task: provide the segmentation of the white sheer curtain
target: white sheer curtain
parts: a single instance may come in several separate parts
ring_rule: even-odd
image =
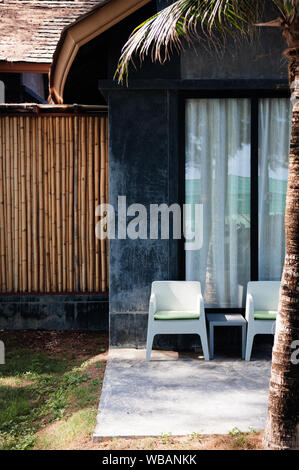
[[[186,101],[186,204],[203,203],[203,247],[196,251],[186,251],[186,279],[201,281],[206,307],[239,307],[243,305],[245,288],[250,276],[250,101],[246,99],[194,99]],[[186,222],[192,224],[192,220]]]
[[[284,261],[285,251],[285,239],[284,222],[286,195],[288,172],[289,149],[291,126],[291,104],[289,99],[275,98],[263,99],[259,101],[259,280],[280,280]]]

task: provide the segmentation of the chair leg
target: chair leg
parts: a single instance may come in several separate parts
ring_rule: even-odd
[[[146,355],[146,361],[150,361],[151,353],[152,349],[153,341],[155,334],[149,331],[147,335]]]
[[[252,332],[248,331],[247,334],[246,348],[245,359],[246,361],[250,361],[254,337],[256,335]]]
[[[246,325],[245,325],[241,327],[242,331],[242,359],[245,359],[246,349]]]
[[[205,361],[209,361],[209,352],[208,341],[206,332],[200,334],[201,342],[204,355],[204,357]]]

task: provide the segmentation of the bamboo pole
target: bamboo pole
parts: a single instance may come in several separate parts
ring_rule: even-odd
[[[61,158],[61,169],[60,173],[61,179],[61,201],[62,233],[61,237],[62,251],[62,291],[66,292],[67,288],[67,225],[67,210],[66,206],[67,202],[66,195],[66,177],[67,173],[66,156],[66,134],[65,117],[63,117],[59,119],[60,121],[60,129],[61,133],[60,136]]]
[[[68,195],[69,199],[68,204],[68,264],[69,268],[68,285],[68,290],[71,291],[74,289],[74,240],[74,219],[76,215],[74,208],[74,155],[73,118],[69,117],[68,120],[68,133],[69,165],[69,180]]]
[[[26,292],[28,288],[27,265],[27,224],[26,215],[27,211],[26,204],[27,197],[26,196],[26,172],[25,149],[24,122],[24,118],[21,116],[19,120],[20,138],[20,155],[21,177],[21,220],[22,242],[21,253],[22,275],[22,291]]]
[[[11,177],[12,169],[12,160],[10,150],[10,118],[6,116],[5,119],[5,158],[6,162],[7,184],[7,196],[6,209],[7,231],[7,242],[8,272],[7,285],[9,293],[13,291],[13,238],[12,221],[13,199],[12,176]]]
[[[1,239],[1,247],[0,249],[1,253],[1,257],[0,261],[1,265],[1,281],[0,288],[1,292],[6,292],[5,270],[6,272],[6,242],[5,238],[6,233],[5,216],[5,187],[4,189],[6,175],[5,166],[5,151],[4,147],[3,142],[5,138],[5,132],[3,129],[3,119],[4,118],[0,117],[0,161],[1,165],[0,168],[1,173],[0,180],[0,233],[2,234]]]
[[[20,134],[19,130],[20,122],[20,116],[16,116],[14,123],[14,141],[16,142],[17,154],[18,181],[18,187],[17,191],[18,197],[18,254],[19,252],[18,261],[18,291],[23,291],[23,281],[22,260],[22,255],[23,257],[22,248],[22,186],[21,179],[22,181],[21,168],[21,153]]]
[[[38,270],[39,263],[38,254],[38,182],[37,178],[38,178],[37,168],[38,164],[37,151],[37,139],[36,120],[35,118],[31,120],[32,128],[32,169],[33,189],[32,193],[33,211],[33,222],[32,226],[33,230],[33,291],[37,292],[39,287]]]
[[[3,164],[3,189],[4,205],[3,209],[4,213],[5,240],[5,267],[6,271],[5,280],[5,286],[6,284],[5,292],[9,292],[9,283],[8,279],[9,273],[9,269],[8,246],[8,227],[7,210],[6,212],[8,197],[11,194],[8,194],[7,181],[8,180],[7,175],[6,149],[5,123],[5,119],[4,116],[1,120],[2,134],[3,137],[2,142]]]
[[[2,141],[3,163],[3,185],[4,207],[3,206],[4,214],[5,238],[5,263],[6,273],[5,280],[6,288],[5,292],[9,292],[9,284],[8,280],[9,270],[8,247],[8,229],[7,210],[6,212],[7,204],[8,193],[7,184],[7,171],[6,166],[7,168],[6,155],[6,147],[5,124],[5,120],[4,116],[1,120],[2,134],[3,137]]]
[[[9,247],[12,240],[11,235],[11,231],[9,221],[9,212],[8,207],[10,201],[10,208],[11,206],[10,179],[10,175],[9,166],[7,160],[7,147],[6,124],[6,119],[4,116],[2,119],[2,132],[3,140],[2,144],[3,156],[3,190],[4,204],[3,211],[4,209],[5,243],[5,259],[6,277],[6,292],[11,292],[12,288],[10,278],[11,280],[11,266],[10,251]]]
[[[6,254],[5,231],[6,231],[5,220],[4,192],[5,171],[4,164],[4,149],[2,143],[4,139],[3,125],[3,119],[1,118],[0,125],[0,249],[1,257],[0,255],[1,271],[0,269],[1,277],[1,283],[0,287],[2,293],[6,291]]]
[[[51,287],[50,280],[51,282],[50,259],[50,221],[49,206],[50,200],[49,187],[50,167],[49,148],[48,125],[48,118],[44,117],[42,121],[43,149],[44,163],[43,169],[44,173],[43,179],[44,183],[44,190],[43,194],[44,198],[44,221],[45,243],[45,292],[50,292]]]
[[[61,202],[61,165],[60,132],[60,118],[55,117],[55,138],[56,170],[56,208],[57,230],[57,266],[58,274],[57,278],[58,282],[58,291],[62,292],[62,237],[62,225]]]
[[[105,117],[101,117],[100,122],[100,129],[101,151],[101,179],[100,183],[101,199],[101,203],[106,203],[105,184],[106,160],[106,152],[105,129]],[[106,240],[101,238],[101,292],[104,292],[106,289]]]
[[[19,223],[18,186],[18,153],[17,140],[15,137],[17,133],[17,124],[16,117],[12,117],[10,125],[10,139],[12,155],[12,161],[13,171],[12,173],[13,181],[13,243],[14,263],[13,261],[14,277],[14,292],[17,292],[19,289],[19,226],[18,221]]]
[[[25,254],[24,259],[26,268],[26,237],[23,244],[23,236],[24,238],[23,229],[23,215],[22,211],[23,207],[22,202],[23,194],[22,173],[21,150],[20,120],[21,116],[17,116],[16,124],[17,124],[16,130],[17,134],[14,139],[17,139],[18,157],[18,206],[19,222],[18,220],[19,228],[19,291],[25,292],[24,287],[26,283],[26,271],[25,274],[25,280],[23,277],[23,245],[25,248]],[[25,225],[26,223],[26,211],[25,213]],[[26,198],[26,191],[23,197]],[[25,227],[25,233],[26,231],[26,225]]]
[[[95,161],[94,182],[95,186],[94,190],[95,196],[95,208],[101,203],[100,196],[100,173],[101,169],[100,160],[99,132],[99,118],[95,116],[94,123],[94,145]],[[98,293],[101,288],[100,279],[101,275],[100,266],[101,259],[100,246],[100,241],[96,236],[95,241],[95,289]]]
[[[85,292],[86,290],[86,269],[87,265],[86,258],[86,162],[87,158],[86,145],[86,120],[84,116],[80,118],[81,124],[81,185],[80,189],[81,193],[81,217],[80,221],[81,229],[81,271],[82,275],[81,284],[82,291]]]
[[[78,292],[80,289],[80,280],[79,257],[79,204],[80,186],[79,163],[80,148],[79,145],[79,120],[76,115],[74,118],[74,127],[73,138],[74,146],[73,150],[74,174],[74,266],[75,286],[75,290]]]
[[[89,223],[88,227],[89,247],[89,270],[88,268],[89,274],[88,290],[93,293],[94,289],[94,262],[95,240],[94,219],[95,221],[94,196],[94,144],[93,121],[93,117],[89,117],[88,122],[89,127],[88,134],[88,187],[89,209]]]
[[[17,257],[14,261],[17,271],[17,281],[16,292],[22,291],[22,285],[21,256],[22,256],[21,249],[21,242],[22,244],[21,235],[21,197],[20,182],[21,178],[20,165],[20,154],[19,156],[20,149],[18,139],[18,119],[15,115],[13,118],[13,137],[14,147],[13,151],[14,159],[14,186],[16,191],[15,196],[15,209],[17,212],[17,222],[14,216],[14,223],[17,228],[16,233],[16,243]]]
[[[85,272],[86,280],[86,291],[89,291],[90,276],[89,265],[89,249],[90,251],[89,244],[90,241],[89,236],[89,227],[90,223],[89,216],[89,205],[90,201],[89,196],[89,133],[89,119],[87,115],[82,118],[85,120],[85,125],[86,133],[85,131],[86,149],[86,179],[85,183],[86,193],[86,214],[85,218],[86,236],[86,274]]]
[[[51,204],[50,208],[51,218],[51,239],[50,250],[51,272],[51,290],[54,292],[57,288],[57,280],[56,267],[57,263],[56,248],[56,215],[55,186],[55,166],[54,143],[53,120],[51,116],[48,123],[49,125],[49,137],[50,155],[51,175],[50,179],[51,197]]]
[[[32,184],[31,179],[32,171],[31,164],[32,160],[30,135],[31,117],[24,117],[24,137],[25,145],[24,145],[26,165],[26,206],[27,218],[26,216],[27,224],[27,280],[28,292],[32,292],[32,260],[33,256],[32,251]]]
[[[44,200],[43,195],[44,191],[43,170],[43,153],[42,130],[42,119],[44,119],[40,116],[36,118],[37,122],[37,132],[38,154],[38,219],[39,237],[38,242],[39,252],[39,291],[44,293],[44,283],[45,261],[44,232]]]
[[[31,117],[29,115],[28,120],[28,136],[25,136],[30,144],[30,151],[29,155],[30,163],[30,168],[31,190],[31,234],[32,242],[31,246],[32,250],[31,271],[32,286],[31,288],[33,293],[34,289],[35,278],[34,269],[35,254],[34,229],[34,180],[33,176],[34,170],[33,171],[34,163],[34,150],[35,152],[33,130],[34,124]]]
[[[82,245],[81,247],[82,239],[81,213],[82,201],[82,189],[81,191],[82,183],[81,179],[82,165],[82,139],[81,137],[82,121],[81,117],[78,117],[78,128],[79,126],[78,133],[78,246],[79,250],[78,251],[78,257],[79,279],[79,289],[82,293]]]
[[[65,148],[64,153],[65,151],[65,173],[64,177],[65,183],[65,227],[64,225],[65,239],[64,241],[65,245],[65,253],[64,257],[65,263],[64,270],[65,268],[65,285],[64,289],[67,293],[68,289],[69,277],[69,229],[68,231],[69,215],[68,207],[69,205],[69,173],[70,169],[69,167],[70,163],[69,156],[69,140],[68,121],[68,117],[64,117],[64,130],[65,142],[64,144]]]
[[[69,129],[68,122],[70,117],[65,117],[65,144],[66,166],[65,183],[66,187],[65,206],[65,213],[66,213],[65,217],[66,223],[65,221],[66,243],[66,283],[65,290],[68,292],[70,267],[69,266],[71,261],[69,258],[69,247],[70,243],[69,234],[69,193],[70,191],[69,186],[70,180],[69,182],[70,168],[70,150]]]
[[[86,193],[86,213],[85,217],[86,239],[86,269],[85,267],[86,273],[85,272],[86,282],[86,291],[89,291],[90,276],[89,265],[89,252],[90,248],[89,229],[90,222],[89,215],[89,174],[88,175],[89,169],[89,143],[88,132],[89,128],[88,123],[88,117],[85,117],[86,135],[86,179],[85,183]]]
[[[53,236],[52,207],[52,195],[54,190],[53,186],[52,175],[52,145],[51,140],[52,136],[51,129],[51,120],[50,116],[47,120],[47,129],[48,151],[48,176],[49,208],[49,249],[50,257],[49,255],[50,265],[50,290],[53,291],[54,287],[54,266],[53,268],[54,260],[54,252],[53,248],[54,244]]]
[[[77,194],[78,200],[78,258],[79,280],[79,289],[82,293],[82,273],[81,269],[82,265],[82,249],[81,245],[82,239],[81,214],[82,198],[81,186],[82,186],[81,176],[82,168],[82,152],[81,133],[82,123],[80,117],[78,117],[79,132],[78,139],[78,190]]]
[[[12,240],[13,244],[12,246],[13,250],[12,253],[13,259],[12,257],[13,267],[13,291],[15,291],[15,272],[16,266],[14,261],[15,251],[15,246],[16,240],[15,242],[16,235],[15,231],[14,216],[15,207],[14,200],[15,196],[14,177],[14,156],[13,133],[13,118],[10,118],[9,121],[10,143],[9,141],[10,162],[11,168],[10,176],[11,178],[11,185],[12,207],[12,218],[11,222],[12,226]],[[18,266],[17,264],[17,268],[18,270]]]

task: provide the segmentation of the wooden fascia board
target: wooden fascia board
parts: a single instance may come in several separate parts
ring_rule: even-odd
[[[59,104],[63,103],[63,93],[66,80],[70,69],[80,47],[90,41],[130,15],[151,1],[152,0],[111,0],[111,1],[95,9],[89,14],[84,16],[81,21],[77,21],[72,25],[63,31],[60,42],[57,47],[50,70],[50,96],[53,102]]]
[[[0,61],[0,73],[31,73],[44,74],[48,74],[50,69],[50,63],[46,63],[24,62],[14,62]]]

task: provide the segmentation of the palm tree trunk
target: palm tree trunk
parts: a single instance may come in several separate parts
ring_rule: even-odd
[[[290,76],[294,89],[292,96],[294,100],[290,154],[285,224],[286,228],[286,256],[281,285],[279,310],[276,325],[276,331],[273,350],[267,425],[264,438],[265,447],[271,449],[299,449],[299,371],[298,356],[295,347],[298,351],[299,329],[299,49],[295,48],[290,55]]]

